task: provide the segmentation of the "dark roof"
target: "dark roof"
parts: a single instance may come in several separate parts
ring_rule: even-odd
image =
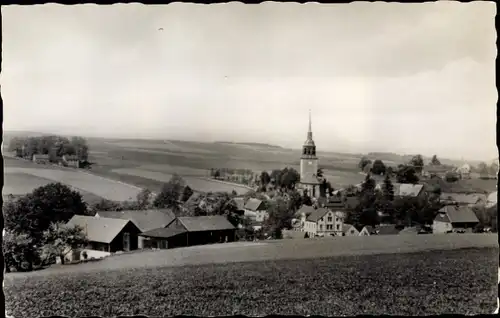
[[[306,215],[307,216],[311,214],[315,209],[314,207],[303,204],[305,205],[300,206],[302,207],[297,211],[297,214],[302,214],[302,213]]]
[[[105,243],[110,243],[122,230],[128,223],[131,223],[131,221],[127,220],[107,218],[99,218],[88,216],[74,215],[67,224],[67,226],[73,226],[77,225],[81,227],[86,234],[89,241]]]
[[[472,209],[467,206],[448,205],[439,210],[440,214],[446,214],[446,215],[451,223],[478,223],[479,221]]]
[[[357,231],[359,232],[354,226],[350,224],[344,223],[342,226],[342,232],[345,233],[348,231],[352,228],[353,228]]]
[[[244,210],[245,205],[244,198],[242,197],[236,197],[238,198],[233,198],[233,202],[234,201],[236,205],[238,210]]]
[[[345,205],[340,198],[336,197],[330,197],[325,205],[327,207],[331,208],[335,208],[340,209],[345,208]]]
[[[186,217],[181,217],[177,218],[185,227],[187,231],[192,232],[200,231],[223,230],[231,230],[236,228],[229,222],[225,216],[215,215],[217,216],[208,216]]]
[[[168,238],[184,233],[188,232],[182,229],[170,228],[166,228],[162,227],[160,228],[159,228],[144,232],[138,235],[142,236],[154,238]]]
[[[161,227],[164,227],[170,223],[175,219],[175,215],[172,210],[166,209],[159,209],[155,210],[139,210],[135,211],[131,210],[121,211],[99,211],[96,213],[99,217],[119,219],[129,220],[133,222],[142,232],[144,232]]]
[[[421,184],[416,184],[398,183],[394,183],[394,194],[395,196],[416,197],[421,193],[423,189],[423,185]]]
[[[255,198],[249,198],[247,202],[246,203],[244,208],[249,210],[252,211],[264,210],[263,201]]]
[[[400,231],[397,229],[395,225],[382,225],[377,229],[379,235],[394,235],[399,234]]]
[[[371,234],[375,232],[375,229],[371,226],[364,226],[364,229],[365,227],[367,231]]]
[[[329,210],[324,208],[318,208],[314,210],[313,210],[310,215],[306,218],[307,221],[316,222],[321,218],[327,213],[329,212]]]

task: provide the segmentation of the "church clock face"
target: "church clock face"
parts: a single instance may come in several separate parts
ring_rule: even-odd
[[[312,165],[312,161],[309,161],[308,164],[311,165]]]

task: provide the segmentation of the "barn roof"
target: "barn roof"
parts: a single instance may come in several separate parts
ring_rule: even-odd
[[[467,206],[448,205],[439,210],[440,214],[445,214],[448,218],[450,223],[475,223],[479,222],[478,218],[472,210],[472,209]]]
[[[249,198],[244,207],[246,209],[253,211],[263,210],[264,209],[262,205],[263,203],[263,201],[255,198]]]
[[[88,216],[74,215],[72,219],[67,223],[67,226],[73,226],[77,225],[83,228],[83,229],[86,234],[89,241],[105,243],[110,243],[122,230],[128,223],[131,223],[131,221],[127,220],[107,218],[99,218]]]
[[[187,232],[186,230],[173,228],[168,228],[160,227],[162,228],[158,228],[151,230],[145,232],[138,235],[145,237],[158,238],[169,238]]]
[[[186,229],[189,232],[205,231],[222,230],[231,230],[236,228],[229,222],[225,216],[216,215],[214,216],[208,216],[186,217],[181,217],[177,218]]]
[[[175,215],[172,210],[168,209],[153,209],[151,210],[141,210],[135,211],[131,210],[121,211],[100,211],[96,213],[99,217],[129,220],[131,221],[143,232],[161,227],[165,227],[167,225],[175,219]]]
[[[309,206],[304,204],[305,205],[302,205],[300,209],[299,209],[297,214],[302,214],[302,213],[306,215],[306,216],[309,215],[314,212],[315,208],[313,206]]]
[[[420,194],[423,188],[423,184],[416,184],[398,183],[394,183],[394,194],[395,196],[416,197]]]
[[[321,218],[327,213],[329,212],[329,210],[324,208],[316,208],[318,209],[314,209],[309,216],[307,216],[306,220],[312,222],[316,222]]]
[[[356,229],[355,228],[354,226],[350,224],[344,223],[342,226],[342,232],[345,233],[347,232],[352,228]],[[357,232],[357,229],[356,230]]]

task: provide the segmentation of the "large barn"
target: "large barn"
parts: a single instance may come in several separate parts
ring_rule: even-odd
[[[236,229],[227,219],[225,216],[199,216],[195,217],[178,217],[166,226],[145,232],[139,235],[145,238],[144,243],[144,247],[161,248],[163,249],[168,248],[188,246],[216,243],[230,242],[235,241]]]

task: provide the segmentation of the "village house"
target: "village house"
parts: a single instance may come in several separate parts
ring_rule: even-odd
[[[80,161],[78,157],[73,155],[63,155],[62,157],[62,161],[64,165],[70,167],[79,168],[80,166]]]
[[[344,216],[342,212],[335,212],[325,208],[318,208],[314,209],[308,213],[301,209],[303,217],[302,221],[304,225],[303,231],[308,233],[310,237],[321,236],[342,236],[342,232],[343,220]]]
[[[422,173],[423,178],[424,177],[429,177],[427,178],[437,177],[443,179],[445,178],[446,174],[449,170],[449,168],[445,166],[441,165],[427,165],[429,166],[424,166]]]
[[[469,206],[448,205],[439,210],[438,214],[435,218],[433,224],[433,233],[449,233],[455,231],[472,231],[473,228],[479,224],[479,220],[475,214]]]
[[[371,226],[364,226],[360,232],[359,230],[359,236],[369,236],[376,233],[375,229]]]
[[[486,195],[482,194],[476,194],[478,193],[473,194],[451,193],[441,193],[440,198],[440,202],[449,205],[453,204],[470,206],[470,207],[482,204],[486,204],[487,200]]]
[[[359,236],[360,234],[360,233],[354,226],[350,224],[346,224],[344,223],[342,227],[342,235],[345,236]]]
[[[215,216],[179,217],[175,219],[166,226],[148,231],[140,234],[144,238],[144,244],[145,248],[171,248],[178,247],[199,245],[216,243],[231,242],[236,240],[236,228],[223,216],[217,215]]]
[[[269,217],[268,213],[266,210],[266,204],[264,201],[254,198],[249,198],[246,203],[244,207],[245,212],[244,213],[245,216],[248,216],[258,222],[262,222]]]
[[[137,250],[138,246],[138,235],[141,231],[132,221],[119,219],[107,218],[102,217],[98,218],[90,216],[74,215],[67,224],[67,226],[73,226],[77,225],[81,227],[86,235],[89,245],[82,249],[74,251],[67,256],[68,261],[80,260],[84,251],[86,252],[88,258],[102,258],[116,252]]]
[[[50,161],[49,155],[47,154],[36,154],[34,155],[33,156],[33,162],[37,163],[38,164],[48,164]]]
[[[122,211],[100,211],[95,214],[96,219],[100,217],[126,220],[130,220],[138,227],[141,232],[146,232],[161,227],[165,227],[175,219],[175,215],[172,210],[168,209],[158,209],[154,210],[140,210],[134,211],[130,210]],[[138,248],[140,249],[144,248],[144,237],[139,235],[138,240]]]

